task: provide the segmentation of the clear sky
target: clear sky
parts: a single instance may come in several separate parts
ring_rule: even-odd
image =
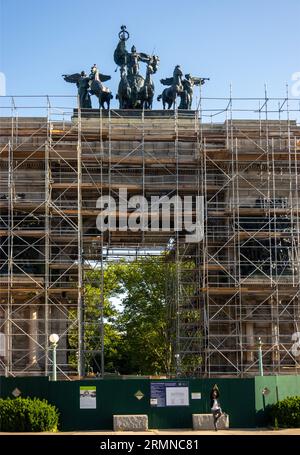
[[[119,78],[119,72],[115,73],[116,66],[113,60],[113,52],[118,40],[118,34],[121,24],[126,24],[130,34],[128,47],[135,43],[138,51],[157,54],[160,58],[160,67],[154,78],[157,96],[161,91],[160,78],[171,76],[175,65],[180,63],[184,72],[212,78],[204,87],[204,96],[228,96],[230,82],[233,88],[233,96],[243,97],[264,95],[264,83],[267,83],[269,96],[280,97],[285,95],[285,83],[291,83],[292,74],[300,70],[299,30],[300,0],[191,0],[187,1],[167,0],[96,0],[92,1],[70,0],[0,0],[0,29],[1,49],[0,71],[6,75],[6,95],[57,94],[76,94],[76,87],[63,81],[61,74],[77,72],[83,69],[88,72],[92,64],[97,63],[103,73],[112,75],[113,80],[106,83],[115,94]],[[146,68],[142,64],[141,71],[143,75]],[[113,106],[117,107],[115,100]]]

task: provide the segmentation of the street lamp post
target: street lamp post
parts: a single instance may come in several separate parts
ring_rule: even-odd
[[[175,356],[176,364],[176,377],[178,377],[179,373],[179,369],[180,355],[181,354],[177,353],[173,356]]]
[[[57,372],[56,351],[57,345],[59,340],[59,336],[55,333],[54,333],[49,336],[49,340],[51,344],[52,350],[52,381],[56,381],[57,379]]]
[[[264,375],[263,370],[263,366],[262,349],[262,342],[260,336],[258,339],[258,353],[259,371],[259,375],[262,376]]]

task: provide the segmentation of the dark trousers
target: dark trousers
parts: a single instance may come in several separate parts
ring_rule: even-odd
[[[219,418],[220,418],[222,414],[221,409],[217,409],[212,411],[214,423],[214,428],[217,429],[217,422]]]

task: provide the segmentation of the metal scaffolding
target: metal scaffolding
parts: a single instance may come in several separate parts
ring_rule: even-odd
[[[179,374],[208,376],[223,375],[244,376],[258,374],[257,341],[262,338],[265,374],[298,373],[299,364],[291,349],[300,319],[299,214],[298,153],[300,148],[299,99],[270,99],[266,93],[264,99],[200,98],[199,111],[106,111],[77,109],[74,97],[2,98],[0,124],[0,254],[0,330],[1,336],[0,373],[8,375],[48,375],[52,365],[48,335],[56,332],[60,337],[57,353],[58,372],[61,378],[85,375],[87,359],[97,357],[101,374],[105,371],[104,346],[103,293],[100,288],[99,306],[100,320],[95,322],[86,312],[84,300],[90,269],[100,270],[103,279],[106,261],[154,255],[162,258],[162,251],[168,251],[168,259],[176,263],[176,280],[170,286],[167,298],[173,325],[174,370]],[[168,214],[150,203],[153,197],[200,196],[204,197],[204,237],[199,241],[190,243],[186,239],[187,231],[177,228],[181,213],[178,207],[171,210],[171,219],[168,229],[161,230],[162,221]],[[148,223],[149,230],[124,230],[124,221],[133,216],[131,207],[121,212],[122,197],[128,199],[135,195],[144,196],[149,203],[147,216],[159,224]],[[96,202],[101,195],[118,200],[117,207],[108,206],[115,213],[119,228],[100,232],[95,223],[100,210]],[[91,353],[85,344],[85,331],[99,323],[98,348]],[[190,215],[195,219],[197,208],[193,201]]]

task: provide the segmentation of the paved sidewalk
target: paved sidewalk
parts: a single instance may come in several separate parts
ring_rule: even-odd
[[[147,432],[133,432],[125,431],[127,432],[99,431],[80,431],[64,432],[52,433],[48,432],[38,433],[12,433],[0,432],[0,435],[9,435],[13,436],[24,435],[51,435],[54,437],[69,435],[82,435],[86,436],[91,435],[97,435],[101,436],[114,435],[122,436],[131,435],[141,435],[150,437],[153,436],[167,435],[176,437],[181,435],[186,436],[192,436],[213,435],[217,436],[222,435],[233,435],[238,436],[245,435],[249,436],[266,435],[300,435],[300,428],[295,429],[284,429],[280,430],[262,429],[234,429],[214,431],[213,430],[201,431],[195,431],[188,429],[150,430]]]

